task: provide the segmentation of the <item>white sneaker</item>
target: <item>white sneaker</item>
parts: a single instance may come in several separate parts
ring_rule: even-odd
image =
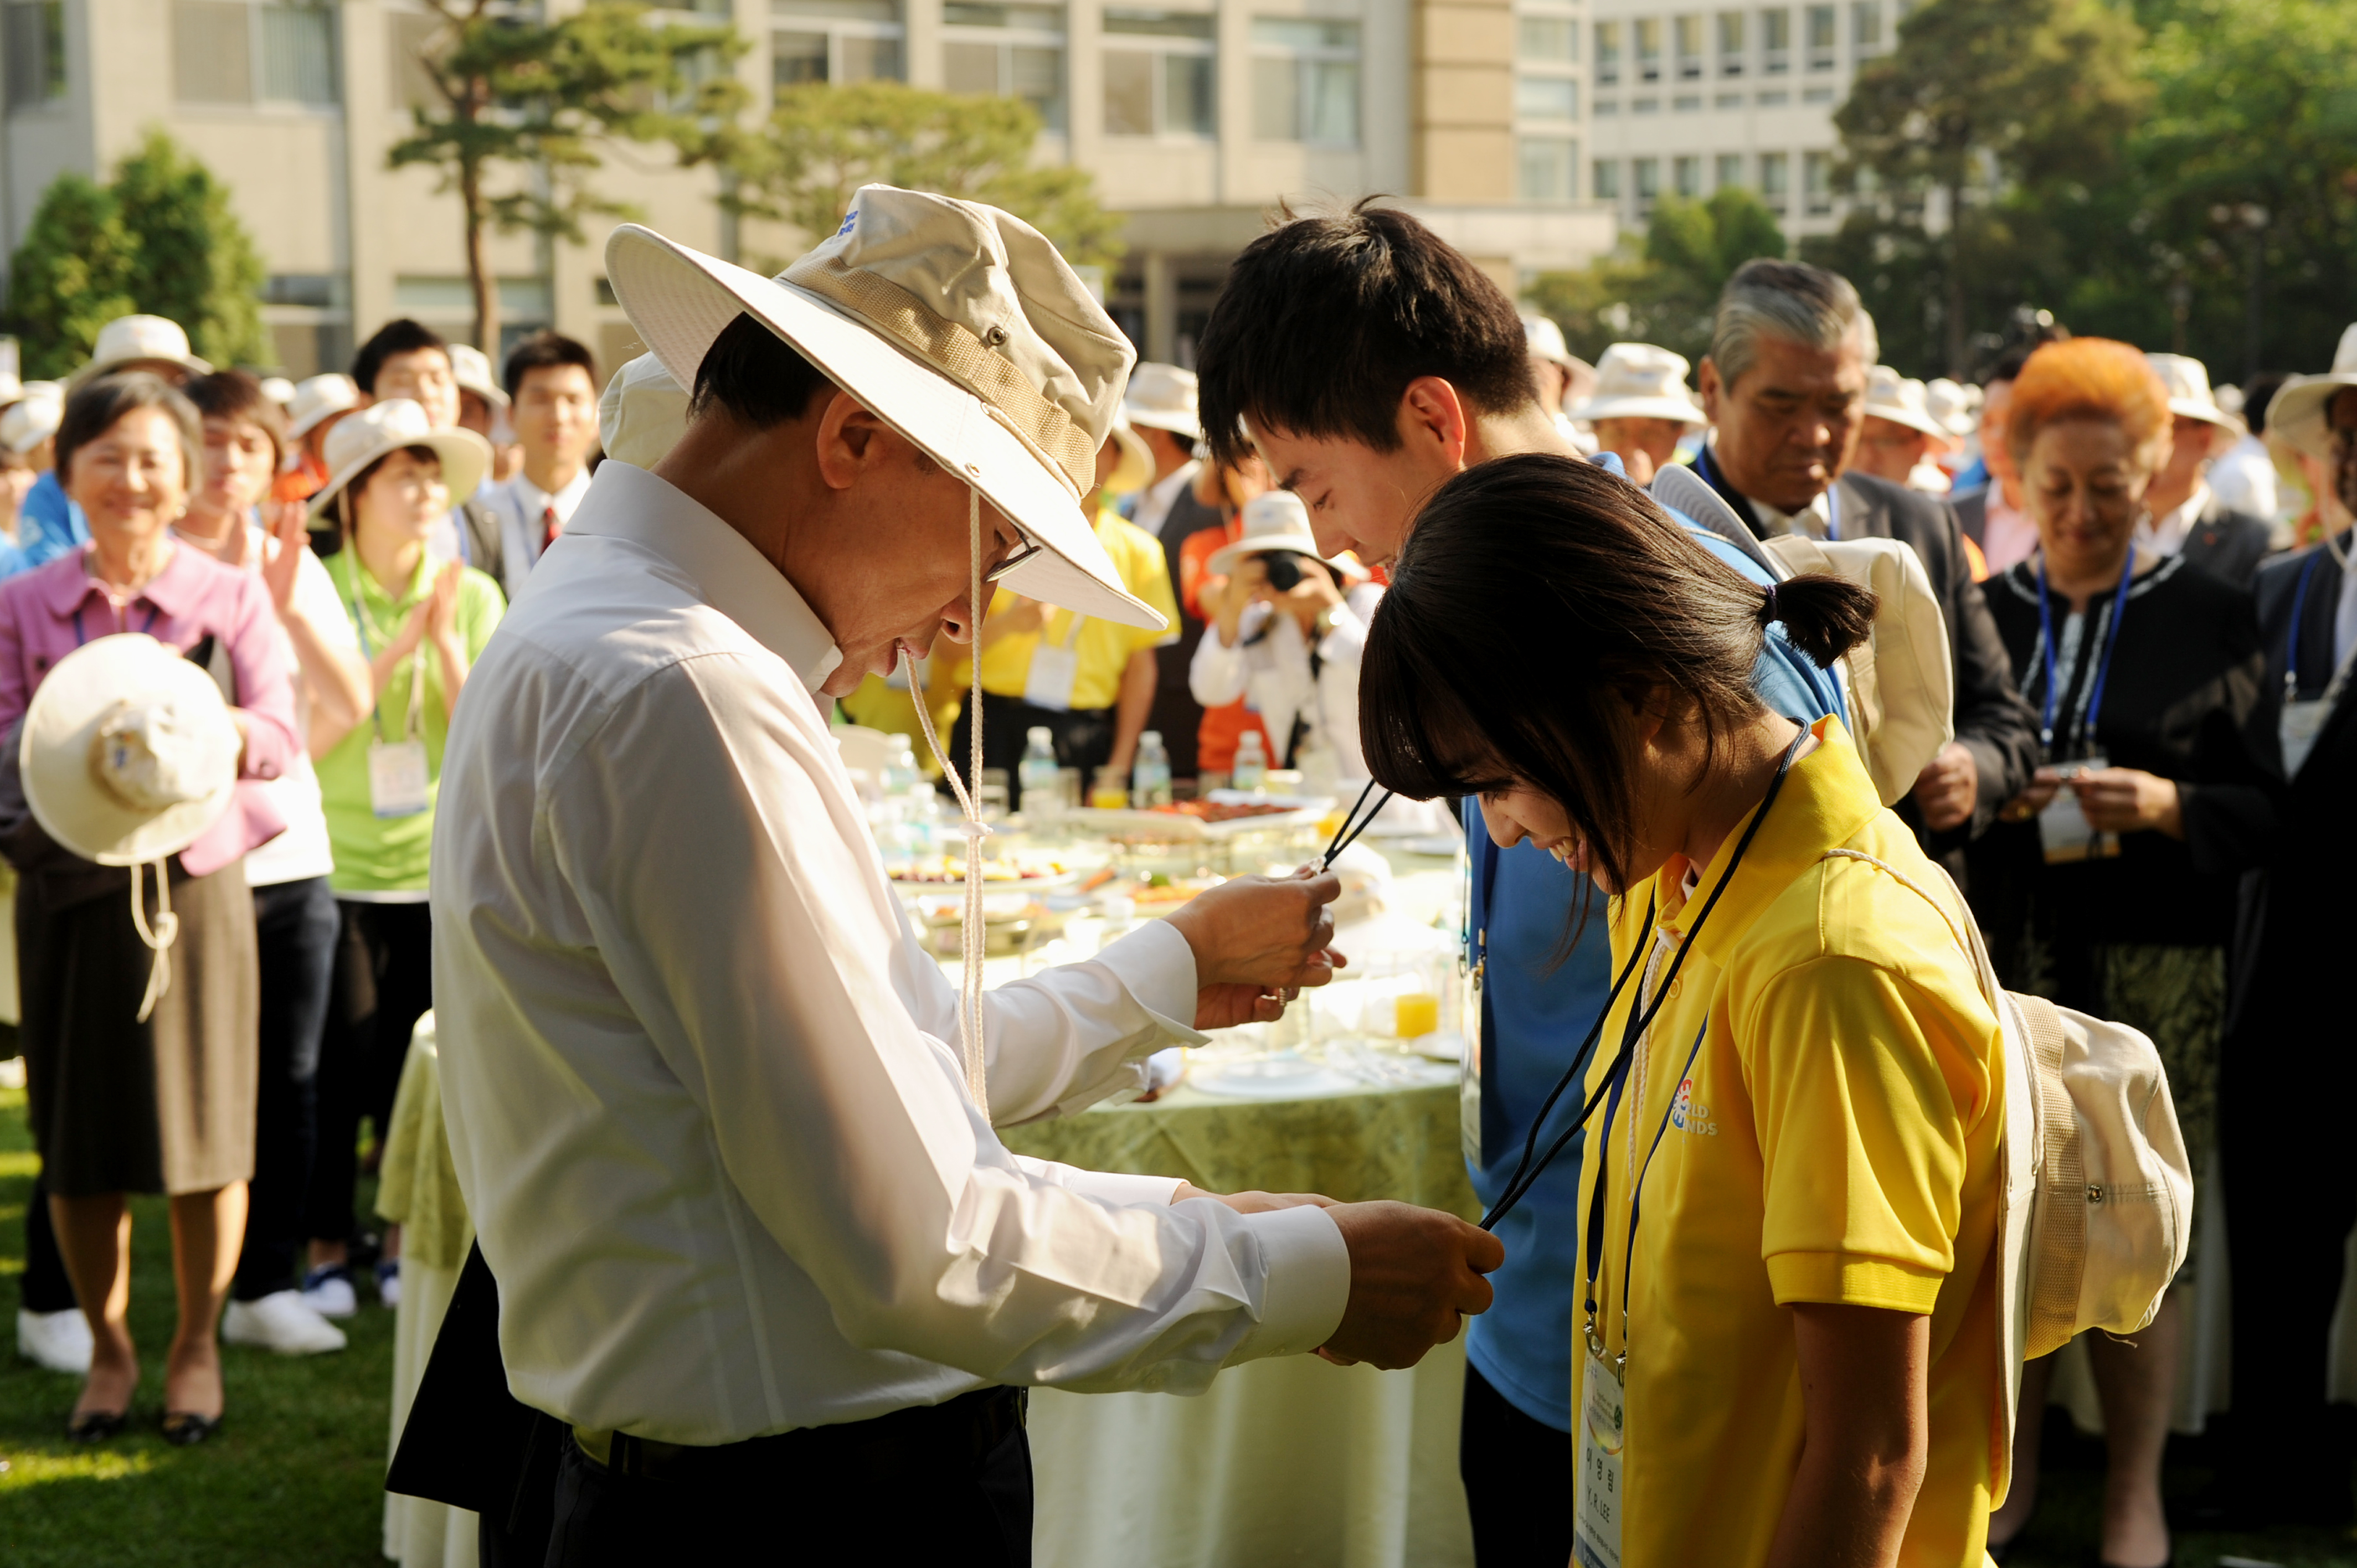
[[[358,1305],[356,1293],[348,1272],[342,1266],[326,1265],[310,1271],[300,1292],[301,1303],[322,1318],[348,1318],[356,1316]]]
[[[385,1308],[398,1310],[401,1299],[401,1274],[398,1260],[385,1260],[376,1265],[375,1279],[381,1303]]]
[[[59,1372],[86,1376],[90,1371],[93,1351],[93,1339],[86,1319],[78,1308],[40,1314],[20,1308],[17,1317],[17,1348],[20,1355],[44,1368]]]
[[[228,1343],[264,1348],[284,1356],[312,1355],[345,1349],[347,1337],[306,1303],[302,1293],[291,1288],[272,1294],[253,1302],[229,1302],[222,1324],[222,1337]]]

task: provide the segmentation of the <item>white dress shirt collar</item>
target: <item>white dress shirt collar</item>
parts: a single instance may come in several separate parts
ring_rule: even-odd
[[[1189,460],[1169,475],[1147,487],[1141,494],[1133,521],[1135,526],[1157,537],[1182,489],[1192,483],[1200,468],[1200,460]]]
[[[2184,503],[2160,517],[2147,516],[2135,530],[2135,543],[2139,550],[2154,553],[2158,558],[2180,554],[2192,526],[2202,519],[2212,503],[2212,494],[2206,481],[2199,480]]]

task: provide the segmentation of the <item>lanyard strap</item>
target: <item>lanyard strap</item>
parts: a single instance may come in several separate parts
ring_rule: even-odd
[[[1826,537],[1828,541],[1838,541],[1840,537],[1840,501],[1839,482],[1837,478],[1829,487],[1824,497],[1826,503],[1827,529]]]
[[[2287,703],[2296,698],[2298,685],[2298,675],[2300,659],[2300,633],[2302,628],[2305,599],[2321,556],[2311,554],[2301,569],[2293,592],[2286,647],[2286,666],[2284,677],[2284,693]]]
[[[2110,607],[2104,648],[2088,697],[2073,730],[2074,748],[2084,745],[2093,735],[2114,652],[2117,642],[2135,567],[2136,549],[2130,542],[2118,587]],[[2041,552],[2037,575],[2041,636],[2041,649],[2046,683],[2040,734],[2041,743],[2050,761],[2052,756],[2055,721],[2060,697],[2055,653],[2055,642],[2046,571]]]
[[[82,608],[78,606],[71,616],[78,648],[86,642]],[[139,630],[144,634],[150,634],[160,615],[160,607],[151,603],[147,609],[146,618]]]
[[[404,739],[414,739],[421,732],[423,713],[422,692],[425,671],[423,638],[410,660],[409,699],[406,707]],[[351,583],[350,600],[355,628],[361,644],[364,659],[372,664],[375,640],[371,636],[371,620],[366,609],[361,581],[361,567],[355,560],[351,564]],[[375,743],[384,744],[381,703],[372,702],[371,716]],[[355,550],[339,553],[355,553]]]

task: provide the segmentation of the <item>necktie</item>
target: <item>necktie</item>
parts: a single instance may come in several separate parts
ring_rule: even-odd
[[[542,526],[541,549],[544,553],[562,531],[562,525],[552,502],[544,506],[541,521]]]

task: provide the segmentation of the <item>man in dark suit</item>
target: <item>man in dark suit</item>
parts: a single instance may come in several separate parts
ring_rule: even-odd
[[[2240,587],[2249,588],[2272,545],[2272,521],[2229,509],[2210,489],[2205,474],[2215,453],[2240,437],[2238,426],[2217,407],[2204,364],[2186,356],[2156,353],[2147,356],[2168,389],[2173,423],[2171,458],[2153,478],[2145,499],[2150,521],[2137,530],[2137,549],[2154,548],[2163,554],[2181,554],[2190,564]]]
[[[1879,349],[1871,321],[1846,279],[1803,263],[1762,259],[1748,263],[1729,279],[1717,309],[1711,353],[1697,376],[1704,405],[1716,429],[1696,469],[1760,538],[1799,531],[1822,538],[1889,537],[1908,542],[1921,558],[1945,617],[1954,664],[1954,740],[1932,760],[1900,809],[1931,847],[1952,850],[1986,828],[1997,809],[2026,785],[2040,758],[2033,715],[2015,688],[2006,650],[1968,564],[1954,512],[1945,502],[1862,474],[1844,474],[1862,429],[1866,384]]]

